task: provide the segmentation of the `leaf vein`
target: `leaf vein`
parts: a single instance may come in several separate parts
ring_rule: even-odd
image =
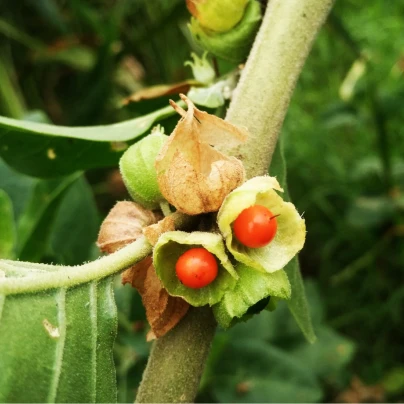
[[[57,294],[56,299],[58,310],[58,325],[60,336],[57,343],[56,349],[54,369],[54,375],[52,381],[50,385],[50,389],[48,397],[48,402],[51,403],[55,402],[61,374],[66,337],[66,288],[61,288]]]
[[[92,402],[96,403],[96,396],[97,364],[97,339],[98,335],[97,302],[97,282],[93,281],[90,285],[90,315],[91,321],[92,343],[92,356],[91,363],[92,385],[93,388],[92,393]]]

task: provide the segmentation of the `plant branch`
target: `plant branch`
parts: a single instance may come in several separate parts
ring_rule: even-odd
[[[231,104],[226,119],[235,124],[247,126],[251,134],[249,141],[237,149],[221,150],[242,159],[249,177],[266,174],[289,103],[297,80],[315,37],[333,4],[333,0],[270,0],[261,27]],[[136,401],[140,403],[149,402],[190,402],[194,400],[199,384],[201,374],[214,333],[215,325],[210,308],[191,309],[185,319],[169,333],[155,342],[143,378]]]
[[[247,126],[251,134],[250,140],[234,149],[222,150],[228,154],[236,156],[243,161],[249,178],[267,173],[277,141],[296,83],[318,31],[325,20],[335,0],[270,0],[268,5],[264,19],[234,95],[226,119],[234,124]]]
[[[129,267],[152,253],[152,247],[143,235],[139,239],[114,253],[89,263],[78,266],[50,266],[52,271],[43,271],[44,267],[39,267],[33,263],[33,270],[28,272],[30,263],[23,263],[19,272],[18,262],[11,265],[5,260],[0,260],[0,270],[10,275],[14,275],[18,272],[22,273],[26,276],[0,278],[0,294],[10,294],[27,293],[62,287],[70,287],[115,274]],[[43,269],[39,273],[38,269]]]
[[[150,356],[136,400],[139,403],[175,403],[192,402],[196,396],[200,380],[216,327],[216,323],[210,308],[204,307],[202,308],[191,308],[185,318],[172,330],[154,344]]]
[[[143,235],[134,242],[111,254],[94,261],[78,266],[67,266],[43,264],[5,260],[0,260],[0,294],[10,294],[27,293],[62,287],[71,287],[94,280],[98,280],[111,275],[118,273],[135,264],[152,253],[152,246]],[[176,229],[186,229],[194,222],[195,218],[176,212],[172,214]],[[3,277],[3,273],[8,276]]]

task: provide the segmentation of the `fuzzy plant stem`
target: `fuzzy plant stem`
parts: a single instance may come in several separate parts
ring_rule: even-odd
[[[235,124],[248,127],[252,137],[238,149],[221,150],[241,159],[246,167],[248,177],[266,174],[295,85],[316,35],[332,7],[333,0],[270,0],[263,21],[230,106],[226,119]],[[212,314],[208,308],[192,309],[180,324],[166,335],[155,342],[136,399],[137,403],[158,402],[192,402],[196,395],[203,368],[207,358],[215,327]]]
[[[249,178],[267,173],[282,125],[298,78],[319,29],[324,22],[335,0],[270,0],[268,4],[264,19],[234,95],[226,117],[231,123],[248,127],[251,136],[247,142],[234,149],[222,150],[228,154],[235,156],[242,160]]]
[[[200,380],[216,327],[216,323],[211,310],[207,307],[201,308],[191,308],[184,319],[172,330],[168,334],[157,341],[153,346],[142,383],[137,394],[136,402],[143,403],[188,403],[193,401],[197,393]]]

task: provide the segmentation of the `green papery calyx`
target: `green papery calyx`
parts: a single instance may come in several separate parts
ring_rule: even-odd
[[[202,232],[196,232],[188,233],[180,231],[172,231],[164,233],[160,236],[153,252],[153,263],[157,274],[169,294],[173,296],[177,296],[181,297],[191,305],[196,306],[213,305],[221,300],[226,291],[231,290],[235,287],[238,277],[226,253],[222,237],[218,234]],[[205,287],[198,289],[194,289],[184,286],[177,277],[175,267],[180,256],[188,250],[197,247],[203,247],[211,253],[217,258],[218,266],[218,274],[215,280]]]
[[[250,0],[247,5],[242,18],[236,25],[226,32],[220,33],[208,30],[195,18],[192,18],[189,28],[196,42],[200,44],[204,49],[210,52],[214,55],[236,63],[243,61],[247,57],[256,34],[259,27],[262,16],[260,3],[256,0]]]
[[[239,279],[234,289],[227,291],[220,302],[213,306],[213,312],[217,321],[223,328],[227,328],[231,326],[248,312],[249,308],[253,306],[262,300],[270,296],[283,299],[289,299],[291,295],[291,287],[286,274],[283,270],[277,271],[273,273],[263,273],[256,270],[241,263],[239,263],[235,268],[239,276]]]
[[[299,214],[292,203],[284,201],[276,191],[283,192],[276,178],[268,176],[254,177],[231,192],[226,197],[219,211],[217,219],[219,228],[223,235],[228,249],[237,261],[244,263],[254,269],[270,273],[280,270],[303,248],[306,234],[305,222]],[[274,215],[278,215],[277,219],[277,231],[275,237],[267,246],[259,248],[249,248],[240,243],[234,236],[232,227],[235,220],[243,210],[254,205],[262,205],[269,209]]]
[[[164,198],[160,191],[157,181],[157,177],[156,170],[154,166],[154,162],[163,145],[167,142],[168,136],[164,135],[162,128],[158,126],[147,136],[127,149],[120,159],[120,171],[126,187],[133,200],[138,203],[149,209],[154,209],[158,207],[160,202],[164,201]]]

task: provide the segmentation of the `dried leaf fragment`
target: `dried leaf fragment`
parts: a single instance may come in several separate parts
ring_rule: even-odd
[[[175,222],[173,216],[168,216],[163,219],[158,222],[158,223],[150,225],[143,229],[143,233],[151,245],[152,243],[153,247],[157,242],[160,235],[166,232],[175,230]]]
[[[101,225],[97,242],[97,246],[104,252],[110,253],[114,252],[128,244],[135,241],[138,237],[142,235],[142,229],[147,226],[155,223],[159,220],[160,216],[152,211],[144,208],[140,205],[134,202],[124,201],[120,201],[113,207]]]
[[[175,326],[182,318],[188,310],[189,304],[181,298],[170,296],[164,288],[161,282],[157,276],[156,272],[153,266],[151,256],[143,260],[135,266],[128,269],[122,275],[122,284],[129,283],[137,289],[142,298],[143,304],[146,310],[146,316],[151,328],[147,336],[148,341],[163,336]]]
[[[127,97],[122,101],[122,105],[126,105],[132,102],[139,102],[139,101],[152,99],[173,94],[183,93],[187,93],[191,87],[198,87],[202,85],[198,80],[187,80],[171,84],[162,84],[149,87],[139,90]]]
[[[348,403],[353,403],[376,402],[384,402],[385,398],[385,393],[382,385],[378,384],[372,385],[365,385],[357,376],[353,376],[351,383],[349,388],[338,395],[335,402]]]
[[[185,95],[180,95],[189,108],[186,112],[174,102],[170,101],[171,105],[182,117],[174,130],[156,158],[157,179],[161,192],[166,199],[181,212],[191,215],[217,211],[228,193],[244,182],[245,172],[242,162],[235,158],[224,155],[212,147],[213,146],[237,144],[246,140],[248,135],[247,129],[237,127],[215,116],[199,110],[194,105]]]

